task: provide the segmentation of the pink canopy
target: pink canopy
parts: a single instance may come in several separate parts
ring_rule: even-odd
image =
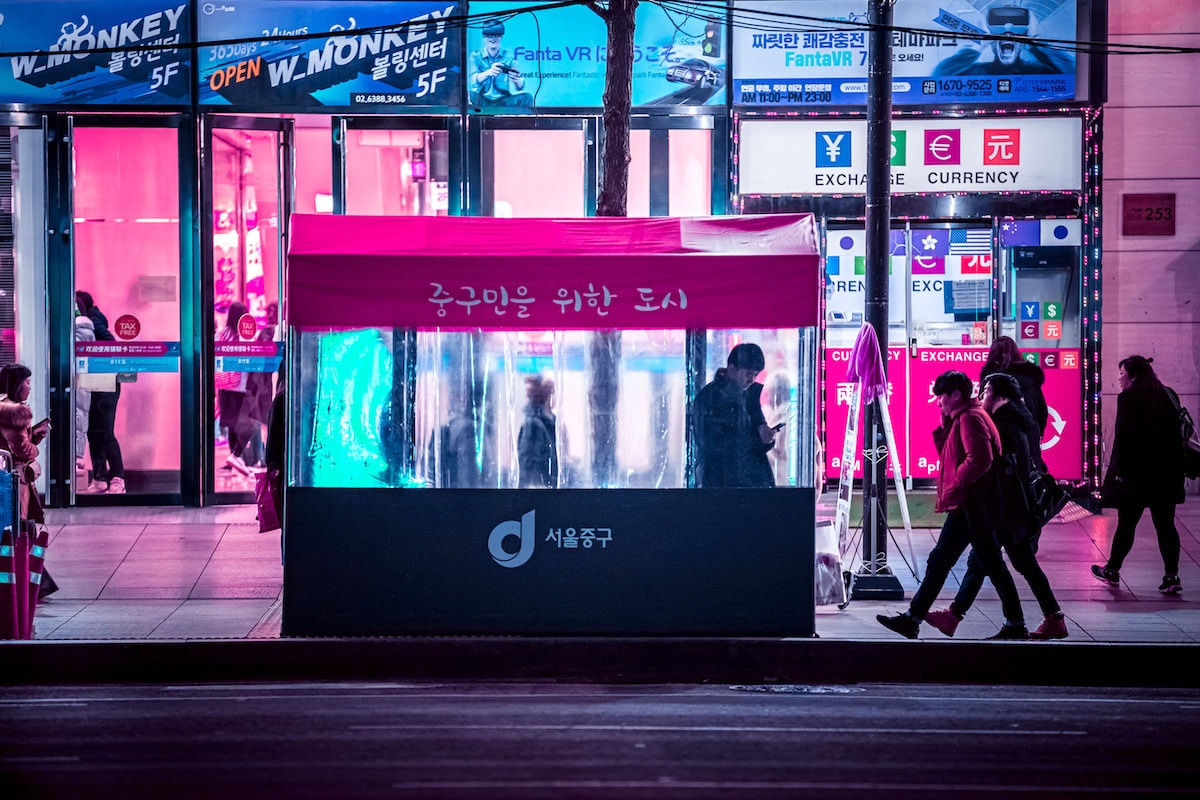
[[[603,329],[794,328],[816,326],[821,283],[815,223],[810,214],[700,218],[657,218],[509,219],[474,217],[379,217],[299,214],[292,217],[287,282],[289,323],[300,328],[349,327],[393,327],[471,329]]]

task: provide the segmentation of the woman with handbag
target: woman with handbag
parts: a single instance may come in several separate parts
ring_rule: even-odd
[[[33,414],[27,403],[31,390],[31,370],[23,364],[10,364],[0,369],[0,440],[0,446],[6,447],[12,455],[14,472],[18,475],[19,495],[18,509],[21,519],[44,525],[45,520],[42,502],[34,484],[41,473],[38,444],[45,439],[51,427],[48,419],[33,425]],[[43,569],[39,598],[43,598],[56,591],[58,587],[47,571]]]
[[[1146,508],[1150,509],[1164,566],[1164,577],[1158,591],[1174,595],[1182,591],[1179,575],[1180,539],[1175,523],[1175,506],[1184,501],[1184,481],[1179,417],[1167,389],[1160,381],[1151,365],[1153,359],[1134,354],[1119,362],[1119,384],[1121,391],[1118,398],[1112,454],[1101,492],[1102,506],[1117,508],[1118,522],[1107,564],[1091,566],[1095,578],[1111,585],[1119,585],[1121,568],[1133,545],[1136,527]]]

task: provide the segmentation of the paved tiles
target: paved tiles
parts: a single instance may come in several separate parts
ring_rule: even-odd
[[[51,535],[47,564],[61,590],[38,609],[35,638],[53,640],[269,639],[279,637],[282,582],[279,534],[258,534],[253,505],[197,509],[161,507],[61,509],[46,511]],[[1181,574],[1185,593],[1167,598],[1156,591],[1163,570],[1149,514],[1140,523],[1134,549],[1124,567],[1120,587],[1108,587],[1090,576],[1090,564],[1104,562],[1115,526],[1115,511],[1047,525],[1041,540],[1040,559],[1068,619],[1071,642],[1200,643],[1200,498],[1190,496],[1191,502],[1180,507],[1177,516],[1183,547]],[[898,638],[875,622],[875,614],[900,612],[907,601],[854,600],[844,609],[824,605],[817,609],[816,628],[822,639],[887,640]],[[977,640],[992,635],[1002,623],[999,600],[988,584],[956,633],[954,640]],[[890,562],[909,598],[918,584],[904,557],[909,554],[902,529],[890,547]],[[920,573],[938,530],[918,527],[911,536]],[[1022,578],[1015,576],[1031,629],[1040,622],[1039,610]],[[955,568],[935,607],[948,606],[965,571],[965,558]],[[921,639],[947,641],[938,631],[923,625]],[[820,516],[828,506],[829,495],[820,503]]]

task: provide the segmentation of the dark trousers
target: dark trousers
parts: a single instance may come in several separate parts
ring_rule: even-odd
[[[1165,575],[1178,575],[1180,551],[1180,539],[1175,523],[1175,503],[1156,503],[1149,506],[1153,523],[1157,534],[1159,550],[1163,560]],[[1136,528],[1146,507],[1141,505],[1127,505],[1118,507],[1118,522],[1114,535],[1112,549],[1107,566],[1111,570],[1119,572],[1134,543]]]
[[[125,477],[121,451],[114,433],[117,406],[120,395],[120,383],[115,392],[92,392],[90,400],[87,437],[89,444],[93,469],[93,479],[103,481],[107,481],[114,477]]]
[[[1021,543],[1013,543],[1003,546],[1013,567],[1026,580],[1039,604],[1043,615],[1048,617],[1059,612],[1061,608],[1054,595],[1047,577],[1036,558],[1037,541],[1039,534],[1034,534]],[[951,607],[961,618],[972,605],[983,585],[985,574],[975,550],[973,548],[967,560],[967,571]]]
[[[911,601],[909,612],[916,619],[923,620],[935,601],[951,570],[968,546],[974,549],[984,573],[991,581],[1000,597],[1006,622],[1014,624],[1024,624],[1024,617],[1014,581],[1005,563],[993,531],[975,531],[968,522],[966,514],[962,509],[954,509],[948,513],[937,541],[928,558],[925,575]]]

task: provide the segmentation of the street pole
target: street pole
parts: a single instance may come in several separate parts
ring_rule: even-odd
[[[890,190],[892,75],[891,25],[893,0],[869,0],[868,21],[870,25],[869,48],[867,139],[865,311],[865,320],[874,330],[880,345],[886,379],[888,364],[888,290],[890,255]],[[853,583],[852,599],[904,599],[904,590],[886,562],[888,545],[886,473],[888,452],[881,414],[886,412],[880,405],[887,397],[868,404],[864,410],[863,493],[864,527],[862,565]]]

